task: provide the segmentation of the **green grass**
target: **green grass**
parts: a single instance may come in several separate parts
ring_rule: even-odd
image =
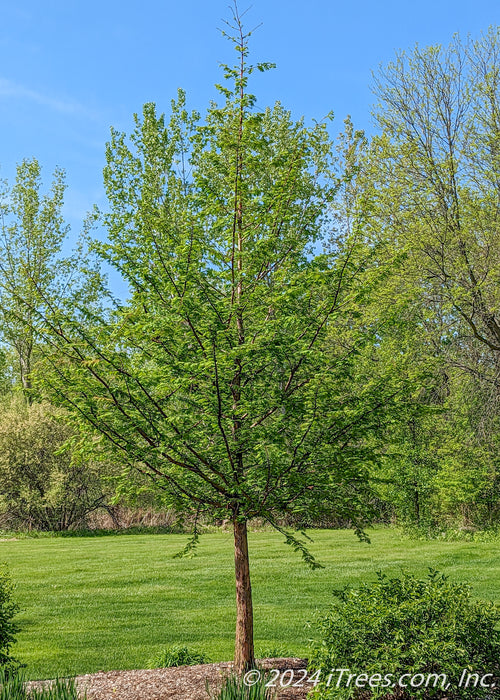
[[[6,562],[17,587],[16,597],[23,610],[18,619],[22,626],[14,654],[28,665],[28,675],[35,679],[115,669],[142,668],[165,647],[179,643],[209,656],[214,662],[232,658],[235,619],[232,540],[230,532],[204,535],[197,556],[191,559],[173,559],[186,541],[186,535],[147,535],[13,540],[0,542],[0,562]],[[311,572],[283,542],[280,535],[270,532],[250,533],[250,548],[255,614],[256,647],[282,647],[297,655],[306,655],[312,631],[306,625],[316,611],[331,603],[331,589],[372,579],[379,568],[391,576],[405,569],[424,575],[429,566],[449,574],[453,580],[473,583],[475,596],[500,601],[500,544],[494,543],[415,541],[401,538],[397,531],[378,529],[372,533],[372,545],[360,543],[351,531],[316,531],[311,549],[326,568]]]

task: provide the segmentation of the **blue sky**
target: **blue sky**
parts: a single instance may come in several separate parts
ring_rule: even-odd
[[[0,27],[0,176],[13,180],[16,161],[35,156],[41,163],[47,185],[56,164],[66,169],[68,185],[65,214],[74,231],[93,202],[105,207],[101,173],[104,161],[104,149],[111,125],[129,132],[134,112],[140,112],[144,101],[154,101],[165,111],[179,86],[187,90],[190,107],[202,110],[216,93],[212,85],[220,80],[219,62],[233,62],[234,51],[217,30],[229,16],[228,0],[187,0],[183,3],[166,0],[63,0],[22,0],[17,3],[2,0],[2,21]],[[351,114],[357,127],[370,130],[371,72],[394,57],[396,50],[434,43],[448,43],[454,32],[476,36],[490,25],[500,24],[500,0],[441,0],[357,2],[318,0],[254,0],[245,19],[250,28],[262,22],[251,41],[252,60],[277,62],[277,70],[261,75],[253,86],[262,107],[279,99],[298,117],[320,118],[333,109],[339,129],[346,114]],[[240,0],[241,11],[251,4]]]

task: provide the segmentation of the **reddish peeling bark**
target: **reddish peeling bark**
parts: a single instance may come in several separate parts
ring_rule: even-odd
[[[236,605],[237,611],[235,647],[235,657],[234,661],[236,673],[241,674],[253,667],[255,663],[253,637],[253,615],[252,598],[249,563],[247,530],[246,521],[240,522],[235,518],[233,522],[235,550]]]

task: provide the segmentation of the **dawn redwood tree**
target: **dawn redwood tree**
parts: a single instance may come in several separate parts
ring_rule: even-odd
[[[258,516],[273,524],[312,567],[318,566],[302,539],[279,527],[278,515],[306,513],[311,518],[328,512],[349,520],[360,535],[367,518],[367,477],[371,451],[370,435],[394,391],[386,377],[373,378],[367,358],[358,370],[357,360],[375,329],[360,323],[361,310],[381,271],[370,268],[370,245],[357,227],[329,253],[318,253],[329,232],[329,206],[339,186],[325,123],[306,128],[279,104],[259,112],[246,84],[254,69],[267,70],[269,64],[247,65],[247,37],[235,10],[237,67],[223,67],[228,86],[218,86],[224,104],[211,104],[204,120],[186,111],[183,92],[173,104],[169,121],[157,115],[153,104],[146,104],[131,137],[113,130],[104,175],[110,210],[103,217],[109,237],[98,246],[102,258],[119,271],[130,287],[130,300],[100,314],[71,299],[58,307],[46,305],[42,332],[51,369],[45,382],[62,402],[103,438],[102,444],[114,458],[151,477],[151,481],[179,511],[231,520],[233,526],[237,607],[235,665],[240,672],[254,663],[252,602],[247,534],[247,520]],[[187,550],[199,537],[196,526]]]

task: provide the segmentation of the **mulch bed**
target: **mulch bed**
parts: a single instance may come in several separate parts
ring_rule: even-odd
[[[87,700],[210,700],[206,688],[207,682],[213,692],[222,682],[225,676],[231,673],[232,663],[219,663],[148,670],[114,671],[78,676],[76,680],[79,688],[87,693]],[[294,682],[298,681],[303,674],[299,671],[306,669],[307,663],[306,659],[290,658],[264,659],[258,662],[261,669],[277,669],[282,672],[288,669],[294,670]],[[310,687],[306,685],[301,687],[290,687],[280,690],[275,700],[305,700]]]

